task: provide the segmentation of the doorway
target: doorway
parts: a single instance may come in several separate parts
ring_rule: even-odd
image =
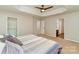
[[[56,37],[64,38],[64,18],[60,18],[57,20],[56,29]]]

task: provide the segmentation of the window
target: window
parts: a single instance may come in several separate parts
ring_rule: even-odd
[[[8,23],[8,29],[7,27],[8,31],[8,34],[12,35],[17,36],[17,18],[10,17],[9,16],[7,21]]]

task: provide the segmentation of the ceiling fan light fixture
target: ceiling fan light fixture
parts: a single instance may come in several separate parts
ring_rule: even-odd
[[[41,11],[44,12],[46,10],[42,9]]]
[[[52,8],[54,6],[44,7],[44,5],[41,5],[41,7],[35,7],[41,10],[40,11],[41,13],[46,11],[48,9]]]

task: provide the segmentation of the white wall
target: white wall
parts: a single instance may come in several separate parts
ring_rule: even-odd
[[[33,16],[31,15],[25,14],[27,15],[24,14],[11,12],[5,11],[0,11],[0,36],[2,34],[6,34],[7,32],[7,17],[12,17],[17,18],[17,35],[21,35],[32,34],[33,32]]]
[[[67,13],[59,15],[53,16],[52,16],[45,18],[46,23],[45,28],[46,26],[46,31],[50,36],[54,36],[55,34],[56,29],[55,28],[56,24],[56,20],[60,18],[64,18],[64,34],[65,40],[67,38],[73,41],[79,42],[79,12],[74,12],[72,13]]]
[[[64,22],[64,26],[65,38],[71,39],[73,41],[79,42],[79,12],[74,12],[76,13],[72,13],[64,16],[64,20],[65,18]]]
[[[7,33],[7,28],[6,30],[7,25],[6,27],[7,22],[6,17],[2,15],[0,15],[0,35],[3,34]]]

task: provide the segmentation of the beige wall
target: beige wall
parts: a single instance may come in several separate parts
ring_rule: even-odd
[[[33,17],[34,16],[30,15],[25,14],[27,15],[24,14],[11,12],[5,11],[0,11],[0,36],[2,34],[6,34],[7,32],[7,17],[12,17],[17,18],[17,35],[21,35],[32,34],[33,32]]]
[[[51,16],[44,19],[46,22],[45,29],[46,27],[46,33],[50,35],[51,36],[55,36],[56,26],[55,28],[56,24],[56,20],[60,18],[64,18],[64,31],[65,35],[64,33],[65,39],[67,38],[73,41],[79,42],[79,12],[74,12],[72,13],[67,13],[59,15]]]

